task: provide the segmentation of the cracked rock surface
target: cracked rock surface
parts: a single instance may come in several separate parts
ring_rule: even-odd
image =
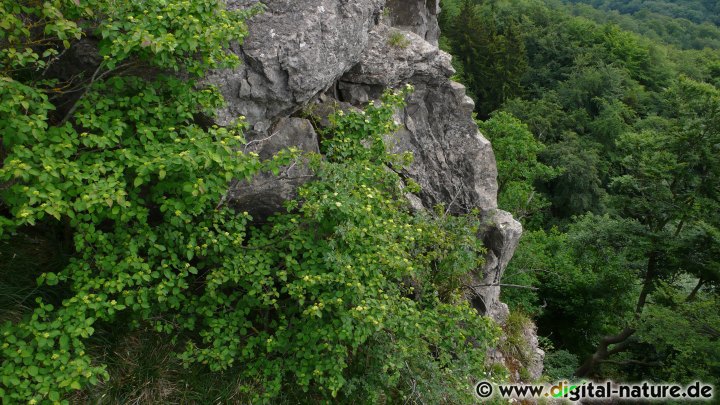
[[[249,21],[250,33],[241,47],[234,47],[233,51],[241,57],[243,64],[235,70],[219,70],[208,76],[208,81],[218,86],[226,100],[227,106],[219,112],[219,124],[227,124],[240,115],[246,116],[256,132],[266,132],[274,120],[291,114],[317,94],[325,90],[346,71],[356,64],[367,45],[369,32],[379,17],[383,0],[265,0],[266,10]],[[254,0],[230,0],[230,8],[247,7],[258,2]]]

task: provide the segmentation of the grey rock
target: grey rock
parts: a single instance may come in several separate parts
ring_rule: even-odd
[[[245,116],[255,132],[264,133],[276,118],[288,116],[309,100],[332,85],[341,75],[357,63],[367,44],[369,30],[374,26],[379,17],[384,0],[265,0],[266,11],[250,20],[248,24],[250,33],[241,47],[234,46],[232,50],[241,57],[243,64],[235,70],[219,70],[211,73],[206,80],[210,83],[217,85],[224,97],[227,105],[219,111],[217,122],[222,125],[228,124],[240,116]],[[230,8],[247,7],[258,2],[250,0],[230,0]]]
[[[534,324],[530,324],[523,332],[523,337],[532,353],[532,357],[529,364],[525,365],[531,380],[536,380],[540,378],[544,369],[543,360],[544,362],[545,353],[539,346],[539,342],[537,334],[537,329]]]
[[[415,1],[399,0],[388,0],[386,6],[389,11],[387,18],[389,25],[408,31],[413,32],[417,34],[433,45],[437,45],[440,32],[437,17],[440,11],[440,0]]]
[[[425,208],[420,198],[413,194],[408,192],[409,193],[405,193],[405,197],[411,210],[411,212],[416,213],[420,213],[425,212]]]
[[[361,57],[361,61],[342,77],[341,82],[355,83],[361,85],[371,85],[389,87],[395,86],[414,77],[414,81],[433,82],[449,82],[448,77],[455,73],[451,65],[451,56],[426,41],[416,34],[388,26],[380,23],[369,32],[369,45]],[[391,35],[403,35],[407,41],[403,44],[392,44]]]
[[[414,33],[403,32],[409,44],[404,47],[393,46],[388,39],[396,29],[381,24],[371,31],[369,45],[360,62],[341,78],[338,86],[343,100],[357,105],[378,97],[384,88],[398,87],[410,82],[416,90],[409,96],[406,107],[397,115],[402,128],[388,139],[395,152],[410,151],[414,156],[414,162],[406,170],[408,175],[423,188],[420,197],[426,207],[430,208],[437,204],[445,204],[452,213],[464,213],[476,208],[486,211],[497,208],[497,175],[495,159],[490,143],[480,133],[472,117],[474,105],[471,99],[467,97],[463,86],[448,79],[454,72],[450,63],[450,56]]]
[[[501,210],[497,210],[487,217],[486,227],[481,232],[485,246],[488,250],[485,258],[485,262],[479,274],[473,274],[473,287],[467,297],[478,311],[490,317],[500,324],[504,324],[507,320],[510,313],[508,306],[500,301],[501,285],[501,279],[518,245],[522,232],[522,225],[507,212]],[[544,351],[540,348],[535,324],[529,323],[522,332],[522,336],[532,357],[526,364],[521,364],[519,359],[506,358],[499,350],[493,349],[488,352],[487,362],[505,364],[516,363],[511,369],[517,369],[520,365],[527,370],[531,381],[537,380],[542,374],[543,369]],[[514,381],[521,381],[520,373],[513,376]]]
[[[427,208],[443,203],[451,213],[467,213],[473,209],[490,210],[497,206],[496,197],[497,188],[495,159],[489,142],[479,132],[470,118],[462,119],[461,112],[466,109],[462,99],[455,98],[452,85],[424,85],[419,83],[415,85],[416,90],[409,98],[407,106],[401,113],[400,118],[403,127],[391,139],[394,151],[411,151],[415,157],[413,163],[404,170],[422,187],[420,197]]]
[[[484,244],[488,251],[485,258],[485,262],[480,273],[473,275],[473,290],[470,299],[477,308],[500,323],[504,322],[507,318],[509,311],[506,305],[500,301],[500,293],[501,289],[499,285],[507,265],[512,257],[522,234],[522,225],[507,212],[501,210],[497,210],[488,216],[486,228],[481,232]]]
[[[344,100],[353,100],[356,104],[360,103],[363,104],[379,97],[386,88],[381,85],[359,85],[342,81],[337,82],[337,90],[340,96]]]
[[[287,148],[294,147],[302,151],[319,153],[319,143],[317,135],[312,124],[309,120],[301,118],[290,117],[280,119],[269,135],[263,138],[252,140],[245,145],[245,151],[258,153],[261,159],[268,159],[278,152]]]
[[[346,102],[342,102],[326,94],[322,94],[306,107],[306,111],[309,116],[311,116],[316,126],[321,129],[328,129],[331,125],[329,118],[334,112],[341,110],[346,112],[352,110],[359,111],[359,109]]]
[[[285,201],[296,198],[298,187],[313,178],[313,173],[309,168],[305,159],[301,157],[288,166],[283,168],[278,175],[271,173],[261,173],[249,180],[240,180],[235,182],[228,193],[228,201],[231,206],[239,211],[246,211],[252,215],[255,220],[261,221],[274,213],[281,211]],[[265,160],[283,149],[291,147],[295,147],[304,152],[310,152],[319,153],[318,139],[312,125],[308,120],[299,118],[286,118],[281,120],[268,137],[249,142],[246,146],[246,151],[258,153]]]

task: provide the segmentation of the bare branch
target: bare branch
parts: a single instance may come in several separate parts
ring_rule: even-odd
[[[443,213],[443,217],[447,215],[454,204],[457,198],[462,191],[462,185],[458,190],[457,192],[448,205],[448,206],[444,214]]]
[[[95,81],[97,80],[100,73],[104,66],[104,63],[100,63],[93,74],[89,82],[85,88],[83,92],[67,112],[63,119],[61,121],[59,126],[64,125],[71,117],[74,113],[78,107],[80,100],[87,95]]]
[[[89,82],[84,89],[82,93],[68,111],[58,126],[61,126],[67,122],[72,116],[78,107],[80,100],[85,97],[92,87],[94,83],[106,77],[110,74],[129,67],[133,66],[136,62],[129,62],[121,64],[114,68],[103,71],[101,70],[106,66],[103,61],[97,68],[93,74]]]
[[[276,131],[264,138],[253,140],[250,141],[245,144],[243,152],[247,152],[248,147],[256,143],[262,143],[268,140],[269,140],[279,132]]]

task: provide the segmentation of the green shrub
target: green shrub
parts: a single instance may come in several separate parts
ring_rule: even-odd
[[[574,374],[575,369],[580,365],[577,356],[565,350],[558,350],[546,352],[544,364],[544,374],[548,377],[550,382],[564,381],[570,379]]]
[[[0,395],[4,402],[58,402],[64,393],[94,383],[107,376],[104,365],[96,363],[86,351],[85,342],[102,322],[111,322],[119,312],[132,311],[135,319],[150,319],[160,311],[179,306],[195,275],[208,264],[221,245],[196,249],[197,242],[212,238],[213,233],[236,232],[244,223],[226,208],[214,209],[232,176],[249,176],[262,168],[272,169],[278,165],[261,163],[257,157],[236,152],[242,144],[241,128],[207,128],[197,123],[196,116],[212,114],[223,100],[214,89],[196,89],[194,78],[208,68],[237,65],[238,58],[223,51],[230,40],[245,36],[243,21],[255,10],[227,12],[218,1],[204,0],[168,2],[157,0],[138,2],[84,1],[55,1],[42,3],[3,1],[0,10],[3,32],[0,38],[0,128],[4,163],[0,171],[3,214],[0,218],[0,234],[15,239],[21,237],[21,227],[53,228],[59,224],[69,230],[75,252],[69,264],[58,272],[49,272],[40,277],[41,284],[66,291],[65,299],[51,303],[37,296],[35,310],[20,322],[6,322],[0,329],[3,338]],[[97,36],[102,60],[92,75],[74,77],[65,82],[42,75],[62,51],[84,35]],[[161,72],[183,70],[190,77],[183,81]],[[153,79],[132,75],[150,68],[157,69]],[[59,94],[68,87],[73,93]],[[207,263],[198,256],[211,257]]]

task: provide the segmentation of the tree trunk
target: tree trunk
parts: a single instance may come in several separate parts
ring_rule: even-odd
[[[701,278],[699,278],[698,282],[686,299],[686,302],[689,302],[694,301],[698,292],[703,285],[705,281]]]
[[[623,351],[628,348],[629,342],[627,339],[635,333],[635,328],[626,327],[623,331],[616,335],[606,336],[602,338],[594,354],[583,363],[574,373],[575,376],[580,378],[587,377],[594,369],[597,364],[605,360],[612,355]],[[618,345],[609,350],[608,347],[614,344]]]
[[[586,360],[573,374],[577,377],[587,377],[594,369],[598,364],[606,360],[611,356],[627,349],[630,343],[629,339],[636,331],[633,327],[627,326],[618,334],[603,337],[597,347],[595,353]],[[646,303],[647,299],[653,288],[656,271],[658,256],[658,251],[651,251],[648,255],[647,269],[640,294],[638,298],[634,315],[636,320],[639,318]],[[610,350],[609,345],[617,345]]]

